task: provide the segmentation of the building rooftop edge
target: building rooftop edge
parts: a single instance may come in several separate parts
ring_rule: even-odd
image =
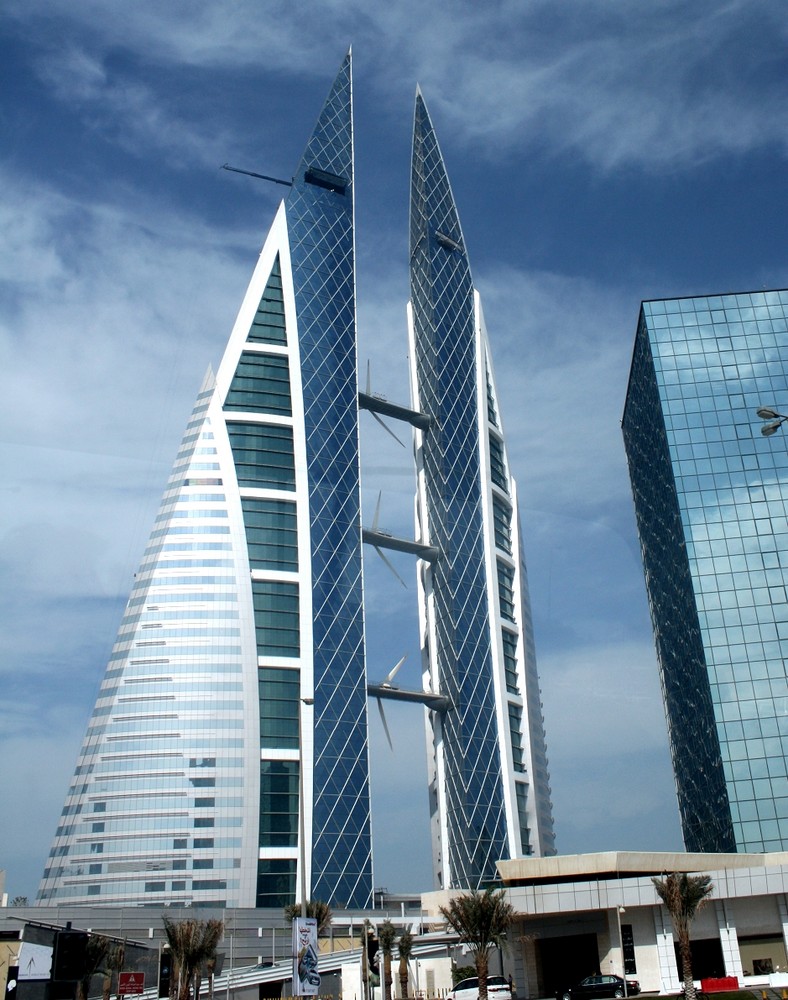
[[[788,852],[776,852],[760,854],[732,853],[719,854],[674,852],[642,852],[615,851],[609,852],[497,861],[498,872],[504,884],[515,882],[551,880],[586,877],[590,878],[623,876],[654,875],[677,871],[688,872],[703,872],[730,869],[751,869],[788,865]]]

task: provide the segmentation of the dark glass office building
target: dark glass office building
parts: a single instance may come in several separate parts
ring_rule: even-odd
[[[764,406],[779,408],[788,404],[788,290],[643,302],[639,320],[623,422],[623,427],[659,665],[686,850],[758,852],[788,850],[788,683],[785,664],[788,653],[788,439],[762,436],[755,410]]]
[[[416,99],[411,177],[410,227],[411,297],[409,308],[411,388],[414,407],[429,418],[429,428],[415,430],[417,477],[417,538],[438,551],[437,559],[420,561],[418,572],[423,669],[427,688],[451,699],[451,711],[428,713],[429,777],[435,875],[438,886],[475,888],[497,877],[496,860],[555,853],[548,769],[527,582],[517,507],[517,487],[510,471],[486,327],[446,169],[424,100],[419,92]]]

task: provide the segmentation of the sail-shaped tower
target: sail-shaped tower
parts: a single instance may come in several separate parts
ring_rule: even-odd
[[[348,52],[265,243],[217,373],[206,378],[186,430],[106,671],[40,887],[39,903],[281,906],[306,893],[338,907],[367,907],[372,899],[366,672],[362,592],[354,245],[352,79]],[[299,821],[304,829],[303,852],[299,850]]]
[[[547,760],[525,566],[522,556],[516,485],[510,474],[486,330],[478,292],[474,288],[459,219],[441,152],[421,93],[417,91],[411,173],[409,326],[412,406],[426,416],[429,426],[414,430],[417,473],[416,534],[421,542],[438,550],[436,559],[419,561],[418,574],[424,688],[449,699],[449,711],[427,713],[429,774],[435,877],[440,888],[477,887],[496,877],[495,861],[512,857],[555,854]]]

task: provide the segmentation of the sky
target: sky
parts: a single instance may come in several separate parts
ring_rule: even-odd
[[[343,56],[353,47],[356,154],[357,293],[362,381],[390,399],[407,403],[408,189],[414,94],[421,86],[447,165],[489,333],[509,457],[519,486],[559,853],[681,849],[681,835],[620,423],[640,300],[787,287],[788,25],[783,0],[427,0],[312,0],[307,6],[271,0],[80,0],[5,0],[0,18],[0,366],[4,384],[0,399],[0,799],[0,858],[9,895],[34,897],[83,735],[142,551],[203,374],[219,360],[283,188],[220,169],[225,164],[286,179],[291,177]],[[431,888],[425,753],[421,708],[387,703],[393,750],[370,703],[375,885],[393,892]],[[406,589],[371,552],[365,560],[369,678],[379,681],[404,654],[400,685],[420,687],[415,568],[406,556],[393,556]],[[414,486],[411,454],[362,413],[363,507],[369,524],[380,495],[380,527],[411,536]]]

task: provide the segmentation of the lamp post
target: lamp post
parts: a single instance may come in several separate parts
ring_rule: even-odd
[[[314,698],[299,698],[298,723],[299,755],[299,856],[300,878],[301,912],[302,919],[307,916],[307,907],[305,824],[304,761],[303,743],[302,706],[314,705]]]
[[[759,407],[756,412],[757,416],[763,420],[768,421],[761,428],[761,432],[763,436],[772,436],[788,419],[788,415],[784,415],[769,407]]]
[[[625,912],[624,906],[616,906],[616,911],[618,934],[621,958],[624,997],[628,998],[628,989],[626,975],[626,964],[624,954],[623,939],[621,921],[621,913]]]

